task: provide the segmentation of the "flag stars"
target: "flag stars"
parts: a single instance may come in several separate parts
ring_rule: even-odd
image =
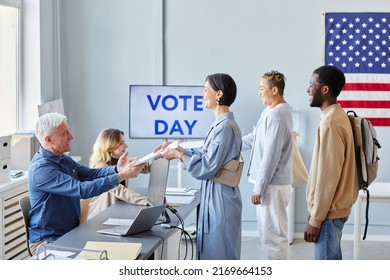
[[[327,13],[326,32],[325,59],[326,63],[339,67],[348,73],[357,73],[362,72],[371,73],[386,72],[390,74],[390,18],[387,13],[369,13],[365,14],[359,13],[349,13],[343,14],[337,13],[333,14]]]

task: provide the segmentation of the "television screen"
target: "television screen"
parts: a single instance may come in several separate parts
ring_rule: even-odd
[[[166,86],[144,85],[130,85],[129,94],[129,138],[136,138],[176,139],[189,139],[204,138],[214,120],[214,116],[211,110],[204,109],[202,93],[205,87],[201,86]]]

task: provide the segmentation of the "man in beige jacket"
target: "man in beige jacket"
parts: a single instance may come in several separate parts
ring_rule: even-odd
[[[336,101],[345,83],[345,77],[342,71],[333,66],[326,65],[318,68],[312,74],[308,91],[310,107],[319,107],[321,111],[321,119],[317,131],[316,143],[313,152],[306,193],[309,215],[308,223],[304,233],[304,239],[308,242],[314,242],[315,252],[315,259],[342,259],[342,255],[340,243],[344,225],[350,215],[352,207],[358,196],[358,182],[352,129],[346,113]]]

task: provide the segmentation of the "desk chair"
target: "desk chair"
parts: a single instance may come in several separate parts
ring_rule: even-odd
[[[28,216],[31,205],[29,196],[24,196],[26,197],[21,198],[19,202],[20,207],[22,212],[25,228],[26,234],[26,243],[29,256],[32,256],[29,245],[29,231],[28,229],[29,225],[29,221]]]

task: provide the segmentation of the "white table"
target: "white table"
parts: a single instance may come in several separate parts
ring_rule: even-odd
[[[361,208],[362,210],[362,204],[366,202],[366,193],[362,191],[359,191],[358,198],[354,206],[354,244],[353,259],[359,259],[360,244],[362,237],[361,230],[362,216],[361,218],[362,213]],[[369,204],[374,203],[390,203],[390,183],[384,182],[373,182],[368,188],[370,196]],[[363,221],[365,225],[365,217]]]

